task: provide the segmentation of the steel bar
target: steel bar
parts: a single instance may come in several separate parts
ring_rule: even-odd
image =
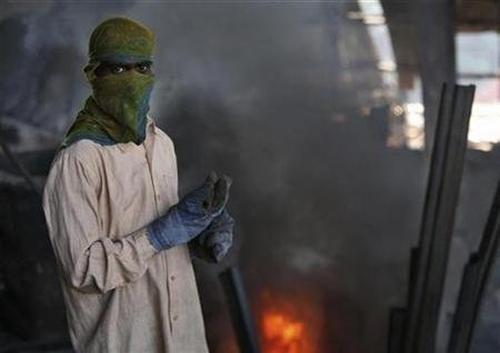
[[[231,316],[236,333],[241,353],[260,353],[258,342],[255,333],[253,320],[244,288],[243,281],[240,273],[238,269],[234,267],[230,267],[220,275],[220,279],[225,291],[227,300],[230,308]]]
[[[465,268],[459,297],[456,307],[453,324],[448,347],[448,353],[467,353],[470,348],[479,311],[486,287],[489,281],[498,250],[500,234],[500,182],[499,182],[491,210],[486,225],[478,251],[472,255]]]
[[[388,349],[388,353],[399,353],[403,350],[404,344],[404,340],[406,336],[406,326],[408,314],[408,311],[406,307],[394,307],[390,309],[389,332],[387,345]],[[409,278],[409,286],[407,294],[407,303],[412,302],[412,295],[417,271],[417,261],[419,257],[419,251],[418,247],[413,247],[411,251],[410,263],[408,276]]]
[[[387,353],[400,353],[403,346],[404,332],[404,326],[407,314],[406,308],[392,308],[390,313],[389,326],[389,331],[388,346]]]
[[[439,111],[434,138],[428,182],[420,232],[420,237],[416,261],[411,289],[407,320],[405,326],[404,353],[434,353],[436,334],[452,234],[463,169],[465,153],[467,145],[467,135],[475,88],[474,86],[445,85],[442,89]]]

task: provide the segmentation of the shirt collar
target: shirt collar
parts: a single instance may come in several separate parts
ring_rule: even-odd
[[[154,120],[152,116],[148,114],[147,115],[147,121],[146,130],[155,134],[157,133],[156,129],[156,125]]]
[[[122,143],[118,143],[115,145],[120,151],[125,152],[133,150],[138,150],[142,147],[140,146],[145,144],[146,140],[149,138],[151,138],[150,134],[152,134],[156,135],[157,133],[156,125],[154,119],[148,114],[147,113],[146,132],[146,138],[141,145],[135,145],[135,143],[134,142]]]

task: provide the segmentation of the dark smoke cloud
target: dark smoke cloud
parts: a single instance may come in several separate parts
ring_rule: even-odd
[[[151,113],[176,143],[181,180],[181,194],[199,182],[212,169],[227,173],[235,179],[230,207],[238,222],[236,250],[227,261],[240,264],[246,279],[252,303],[257,310],[260,292],[265,288],[286,296],[295,294],[324,308],[324,352],[384,352],[389,306],[405,304],[409,249],[416,242],[425,180],[424,159],[419,152],[387,149],[385,143],[388,109],[380,108],[367,118],[359,110],[379,104],[373,93],[383,85],[374,64],[374,54],[364,26],[347,20],[344,15],[349,2],[273,3],[249,2],[92,2],[56,1],[45,5],[9,5],[0,21],[1,51],[0,115],[20,120],[49,131],[60,139],[89,91],[81,71],[86,59],[86,44],[92,28],[109,15],[127,15],[151,26],[157,32],[158,46],[155,65],[158,80],[154,93]],[[211,345],[223,347],[230,330],[222,293],[215,276],[225,265],[207,266],[197,261],[197,271]],[[474,238],[481,221],[470,224],[461,215],[460,224],[467,236]],[[478,205],[486,189],[468,193],[470,205]],[[479,173],[487,186],[494,177]]]

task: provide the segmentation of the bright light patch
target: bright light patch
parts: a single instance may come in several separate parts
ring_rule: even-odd
[[[391,40],[383,9],[379,0],[368,1],[358,0],[358,5],[361,11],[359,12],[350,12],[347,14],[348,18],[361,20],[367,25],[367,30],[372,41],[378,61],[377,67],[381,72],[381,76],[384,84],[385,96],[396,97],[398,77],[396,62]]]
[[[474,104],[471,116],[468,135],[469,148],[487,152],[493,149],[494,144],[500,143],[500,119],[499,115],[500,109],[500,102],[498,103],[476,103]],[[400,105],[393,107],[393,114],[396,116],[404,115],[404,132],[406,145],[409,149],[420,150],[424,148],[424,128],[425,122],[423,105],[419,103],[408,103],[401,106]]]
[[[424,114],[424,106],[420,103],[404,103],[405,117],[405,127],[404,131],[406,139],[406,145],[409,149],[418,150],[423,150],[425,145],[425,138],[424,127],[425,123]]]
[[[457,67],[459,82],[463,84],[476,84],[476,90],[469,128],[468,139],[470,148],[485,151],[491,151],[496,143],[500,143],[500,34],[490,31],[473,33],[460,33],[456,34]]]
[[[489,151],[493,149],[493,145],[500,142],[500,102],[495,103],[476,103],[473,107],[468,138],[471,148],[472,148],[484,151]]]

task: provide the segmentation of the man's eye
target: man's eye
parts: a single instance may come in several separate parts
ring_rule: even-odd
[[[123,66],[119,65],[115,65],[111,67],[111,72],[115,74],[119,74],[125,71],[125,68]]]
[[[151,65],[147,63],[137,64],[137,68],[139,72],[144,73],[151,71]]]

